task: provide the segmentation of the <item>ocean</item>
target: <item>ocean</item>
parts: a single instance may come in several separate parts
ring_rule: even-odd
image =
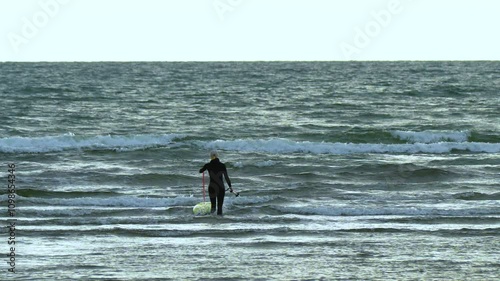
[[[0,159],[2,225],[10,229],[3,232],[1,280],[499,280],[500,271],[500,62],[186,62],[0,63]],[[223,216],[193,216],[192,207],[203,200],[201,167],[209,161],[209,151],[216,149],[239,196],[226,192]]]

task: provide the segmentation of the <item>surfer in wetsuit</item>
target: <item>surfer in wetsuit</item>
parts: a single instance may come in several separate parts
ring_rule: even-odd
[[[215,151],[211,151],[210,154],[211,161],[203,166],[199,172],[202,173],[206,170],[208,170],[210,178],[210,181],[208,189],[211,203],[211,213],[215,213],[217,205],[217,215],[222,215],[222,211],[223,203],[225,195],[225,189],[223,179],[224,175],[225,180],[228,185],[231,192],[233,192],[230,179],[229,179],[225,164],[221,162],[218,157],[218,153]]]

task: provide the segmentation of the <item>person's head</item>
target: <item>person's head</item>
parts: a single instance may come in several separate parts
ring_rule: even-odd
[[[212,150],[210,153],[210,157],[212,161],[213,160],[217,158],[218,158],[218,152],[216,150]]]

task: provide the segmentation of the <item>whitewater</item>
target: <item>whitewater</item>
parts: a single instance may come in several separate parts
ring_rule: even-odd
[[[279,154],[294,153],[298,152],[316,154],[353,154],[376,153],[449,153],[453,151],[496,153],[500,152],[500,143],[468,142],[467,133],[461,132],[452,132],[448,133],[440,132],[435,133],[429,132],[391,132],[396,138],[407,140],[408,144],[372,144],[338,143],[300,141],[278,138],[253,140],[249,139],[202,141],[198,140],[181,141],[189,137],[176,134],[156,135],[112,136],[76,137],[73,133],[65,134],[60,136],[27,138],[23,137],[16,137],[0,139],[0,151],[6,153],[35,153],[54,152],[66,150],[139,150],[158,147],[167,147],[190,146],[195,148],[218,149],[247,152],[261,152]]]

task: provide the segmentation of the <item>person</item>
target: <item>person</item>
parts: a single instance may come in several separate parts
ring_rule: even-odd
[[[211,213],[214,213],[217,209],[217,215],[222,215],[222,211],[225,194],[225,188],[223,180],[223,176],[228,185],[231,192],[233,191],[226,167],[224,163],[220,162],[217,151],[214,150],[210,152],[211,161],[203,166],[198,172],[202,173],[207,169],[210,177],[210,181],[208,189],[211,203]]]

